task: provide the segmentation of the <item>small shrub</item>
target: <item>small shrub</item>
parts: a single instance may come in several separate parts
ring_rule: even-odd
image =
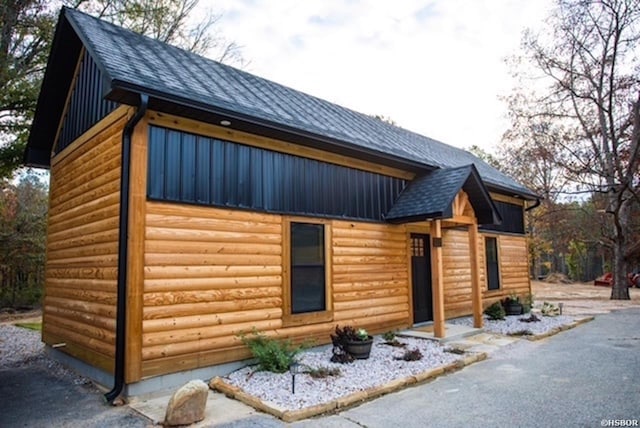
[[[488,316],[490,320],[504,320],[506,313],[501,303],[497,301],[485,309],[484,313]]]
[[[504,304],[509,304],[513,303],[515,304],[520,303],[520,297],[515,293],[511,293],[509,296],[504,299]]]
[[[382,334],[382,337],[386,342],[390,342],[394,341],[395,337],[396,337],[395,332],[391,331],[389,331]]]
[[[524,303],[530,305],[532,308],[534,304],[534,295],[530,293],[526,295],[524,299]]]
[[[402,356],[400,357],[396,357],[394,358],[398,360],[411,361],[416,361],[421,360],[423,356],[419,349],[415,348],[410,350],[406,350]]]
[[[338,376],[342,373],[339,368],[318,367],[319,368],[310,368],[307,372],[312,378],[317,379],[321,379],[329,377]]]
[[[355,360],[353,356],[347,352],[345,351],[338,351],[334,348],[332,357],[331,357],[330,361],[336,363],[343,364],[347,364],[352,362]]]
[[[334,332],[335,334],[330,335],[332,342],[347,343],[345,342],[351,341],[362,340],[358,330],[348,325],[341,328],[337,324]]]
[[[242,341],[250,350],[253,356],[258,361],[258,370],[263,371],[268,371],[276,373],[283,373],[288,371],[291,364],[295,361],[295,356],[303,349],[300,346],[294,347],[289,340],[277,340],[269,338],[263,334],[254,331],[251,337],[240,335]]]
[[[519,319],[520,322],[530,323],[535,322],[540,322],[541,320],[536,315],[532,313],[529,317]]]
[[[559,307],[551,303],[545,302],[544,302],[542,307],[541,310],[542,315],[550,317],[558,316],[560,313]]]

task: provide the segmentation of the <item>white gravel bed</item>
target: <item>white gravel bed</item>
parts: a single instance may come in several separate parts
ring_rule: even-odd
[[[0,370],[30,367],[40,367],[46,370],[47,373],[60,378],[65,378],[74,384],[79,385],[86,385],[91,383],[89,380],[68,369],[57,362],[49,358],[45,351],[45,347],[41,340],[41,332],[19,327],[9,324],[0,324]]]
[[[522,333],[526,331],[534,335],[544,334],[556,328],[573,323],[575,318],[568,316],[560,316],[550,317],[535,313],[540,320],[539,322],[523,322],[521,319],[530,317],[530,314],[511,316],[506,316],[504,320],[489,320],[485,314],[484,319],[484,329],[486,332],[505,335],[512,335]],[[473,317],[465,317],[449,320],[447,320],[448,323],[469,326],[473,326]]]
[[[301,365],[316,369],[323,367],[328,368],[338,368],[341,373],[337,376],[330,376],[323,379],[315,379],[307,374],[296,375],[295,394],[292,394],[292,377],[290,373],[280,374],[256,371],[256,366],[246,367],[230,374],[225,380],[267,403],[272,403],[286,410],[296,410],[328,402],[355,392],[382,385],[394,380],[408,377],[441,366],[449,364],[463,358],[464,356],[446,352],[444,347],[433,341],[414,338],[397,337],[398,341],[407,344],[406,348],[395,347],[383,344],[383,338],[375,337],[370,356],[368,360],[356,360],[352,363],[346,364],[332,363],[330,359],[332,355],[331,347],[319,350],[307,350],[298,355],[297,360]],[[415,361],[397,360],[393,357],[401,357],[406,350],[412,350],[418,348],[423,356],[421,360]]]

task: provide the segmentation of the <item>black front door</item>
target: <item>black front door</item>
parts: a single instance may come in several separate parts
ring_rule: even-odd
[[[413,303],[414,319],[414,323],[418,323],[433,320],[432,297],[431,274],[430,239],[429,235],[423,234],[411,234],[411,250]]]

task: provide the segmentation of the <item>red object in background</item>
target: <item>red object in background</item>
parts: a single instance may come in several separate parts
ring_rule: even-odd
[[[611,287],[613,284],[613,277],[612,273],[608,272],[595,280],[594,283],[595,286],[604,286]],[[640,273],[630,273],[627,275],[628,281],[628,287],[636,286],[636,287],[640,288]]]
[[[612,273],[608,272],[609,273],[606,273],[602,276],[598,278],[594,281],[594,285],[597,286],[606,286],[611,287],[613,283],[613,277]]]

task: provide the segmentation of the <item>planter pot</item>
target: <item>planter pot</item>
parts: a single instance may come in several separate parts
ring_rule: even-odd
[[[373,337],[369,336],[367,340],[361,341],[348,341],[345,350],[356,359],[368,359],[369,357],[373,341]]]
[[[523,305],[520,303],[512,302],[504,305],[504,310],[505,308],[506,315],[519,315],[523,313]]]

